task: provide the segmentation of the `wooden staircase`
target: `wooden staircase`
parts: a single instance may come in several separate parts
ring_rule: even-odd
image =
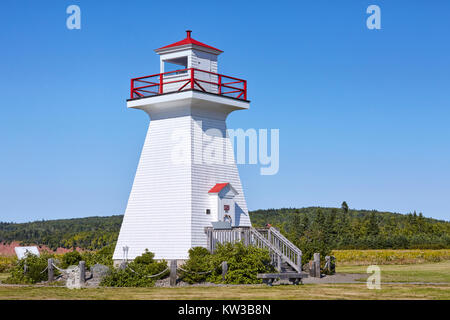
[[[293,273],[291,272],[301,273],[302,269],[302,252],[291,242],[279,232],[279,230],[273,227],[264,228],[242,227],[237,227],[230,229],[214,229],[211,227],[206,227],[205,232],[207,235],[207,244],[209,252],[214,252],[215,248],[218,243],[235,242],[242,241],[246,245],[252,245],[261,248],[265,248],[269,250],[271,258],[273,264],[280,273]]]

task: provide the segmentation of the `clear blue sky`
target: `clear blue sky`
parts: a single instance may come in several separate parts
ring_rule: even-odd
[[[219,72],[247,79],[252,109],[233,113],[228,120],[229,128],[280,128],[280,172],[273,176],[260,176],[258,166],[240,164],[239,168],[249,209],[314,206],[339,206],[344,199],[351,208],[377,209],[406,213],[416,210],[426,216],[450,220],[450,1],[440,1],[281,1],[267,2],[241,1],[154,1],[36,1],[2,0],[0,6],[0,86],[1,90],[0,143],[0,221],[20,221],[118,214],[124,212],[146,132],[148,119],[144,112],[126,109],[130,78],[159,72],[159,61],[153,49],[185,38],[185,29],[193,29],[193,38],[226,51],[220,57]],[[66,7],[72,4],[80,5],[82,14],[82,30],[67,30],[66,25]],[[381,30],[367,30],[366,25],[366,9],[371,3],[381,7]]]

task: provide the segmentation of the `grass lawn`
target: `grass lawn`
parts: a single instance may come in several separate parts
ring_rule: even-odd
[[[382,285],[381,290],[368,290],[365,284],[312,284],[296,286],[291,285],[270,287],[263,285],[215,287],[200,287],[162,288],[103,288],[72,290],[64,288],[23,286],[23,287],[0,286],[0,299],[80,299],[84,300],[89,299],[156,299],[160,300],[191,299],[207,300],[212,299],[226,300],[247,299],[286,299],[290,300],[305,299],[450,299],[450,285],[412,285],[408,284],[390,285]]]
[[[450,283],[450,260],[437,263],[416,264],[402,265],[380,265],[381,273],[381,283],[386,282],[416,282],[439,283]],[[348,273],[366,273],[367,266],[337,266],[337,272]]]
[[[0,273],[0,283],[4,280],[9,277],[10,274],[8,273]]]
[[[295,300],[300,299],[446,299],[450,299],[450,261],[436,263],[407,265],[380,265],[381,271],[381,290],[369,290],[365,283],[345,284],[309,284],[297,286],[287,285],[269,287],[265,285],[235,286],[210,287],[201,286],[170,288],[95,288],[76,290],[58,287],[14,286],[0,285],[0,300],[9,299],[79,299],[83,300],[90,299],[126,299],[130,300],[141,299],[153,299],[164,300],[187,299],[206,300],[210,299],[229,300],[246,299],[251,300],[260,299],[264,300],[277,299]],[[367,266],[338,266],[337,271],[348,273],[366,273]],[[387,282],[417,282],[442,283],[440,284],[383,284]],[[0,281],[6,278],[9,274],[0,273]]]

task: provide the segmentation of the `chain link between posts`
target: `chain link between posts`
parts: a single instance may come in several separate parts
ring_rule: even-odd
[[[62,269],[58,267],[53,263],[52,264],[53,268],[54,267],[59,271],[64,273],[68,273],[69,271],[66,270],[68,269]]]
[[[159,273],[154,275],[142,275],[135,271],[130,267],[128,267],[131,271],[141,276],[142,276],[146,277],[151,278],[159,276],[169,270],[168,266],[166,269]]]
[[[189,271],[184,269],[180,267],[176,268],[184,272],[197,274],[199,275],[211,273],[213,272],[213,270],[204,272],[199,272]]]
[[[132,272],[140,275],[146,277],[151,278],[159,276],[163,274],[169,270],[169,267],[168,267],[159,273],[158,273],[154,275],[142,275],[137,272],[131,268],[132,267],[127,266]],[[213,270],[202,272],[198,272],[186,270],[180,267],[177,267],[177,269],[187,273],[191,273],[199,275],[208,274],[213,272]],[[52,266],[62,273],[68,273],[67,269],[62,269],[58,267],[53,263],[52,262]],[[41,274],[48,270],[48,267],[46,267],[41,273]]]

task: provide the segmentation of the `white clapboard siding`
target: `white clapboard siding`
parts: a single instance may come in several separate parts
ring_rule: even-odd
[[[192,219],[193,223],[192,242],[192,246],[206,246],[206,235],[203,230],[207,226],[211,226],[211,223],[216,215],[205,215],[206,208],[211,208],[211,198],[207,192],[217,183],[229,182],[235,188],[238,193],[235,198],[236,203],[241,209],[239,219],[234,219],[233,224],[236,226],[251,226],[246,203],[236,164],[235,165],[234,156],[230,141],[226,136],[226,126],[225,119],[214,119],[210,117],[204,112],[200,113],[194,111],[193,122],[194,130],[200,130],[199,123],[201,121],[202,128],[201,129],[202,135],[196,134],[193,135],[194,139],[191,145],[193,149],[193,157],[197,151],[204,155],[200,147],[211,147],[211,143],[222,149],[224,159],[223,163],[210,164],[202,163],[192,160]],[[205,131],[212,128],[217,129],[222,133],[222,138],[215,137],[211,142],[209,141],[201,143],[200,139],[205,140]]]
[[[182,116],[173,116],[151,121],[134,182],[114,255],[115,260],[123,259],[123,248],[126,244],[129,248],[128,258],[133,259],[147,249],[155,254],[156,259],[187,259],[188,249],[197,246],[206,247],[206,235],[203,228],[211,225],[214,215],[206,215],[206,209],[211,209],[211,198],[208,192],[216,183],[229,182],[239,193],[234,197],[238,208],[233,224],[237,226],[251,226],[244,194],[235,162],[230,140],[226,137],[226,113],[183,109]],[[224,159],[218,163],[205,163],[204,154],[205,148],[222,148]],[[183,137],[182,145],[186,146],[182,164],[174,164],[172,160],[172,151],[180,145],[181,140],[173,140],[174,131]],[[211,141],[207,141],[207,129],[216,129],[221,135],[217,136]]]
[[[189,81],[190,81],[191,76],[190,75],[190,71],[186,71],[185,73],[164,75],[163,80],[164,84],[163,85],[163,93],[175,92],[177,91],[182,87]],[[190,84],[188,84],[182,89],[188,89],[190,88]],[[172,82],[172,83],[166,83],[168,82]],[[174,81],[178,81],[177,82],[173,82]],[[179,80],[184,80],[182,81]]]
[[[173,141],[171,136],[175,129],[189,138],[191,128],[191,116],[185,116],[151,121],[141,156],[120,232],[113,259],[123,259],[123,246],[129,246],[128,258],[133,259],[147,249],[156,254],[155,258],[162,258],[171,259],[187,257],[187,251],[191,246],[191,170],[189,153],[185,163],[177,164],[171,160],[173,150],[178,141]],[[188,138],[186,143],[190,143]]]
[[[191,66],[194,68],[207,71],[209,72],[213,72],[217,73],[217,56],[212,54],[196,50],[192,50],[191,57]],[[195,78],[206,81],[215,83],[219,82],[217,76],[211,74],[206,72],[196,71]],[[218,89],[217,85],[209,84],[210,83],[199,82],[202,88],[208,92],[217,93]],[[200,89],[196,84],[195,86],[196,89]]]

